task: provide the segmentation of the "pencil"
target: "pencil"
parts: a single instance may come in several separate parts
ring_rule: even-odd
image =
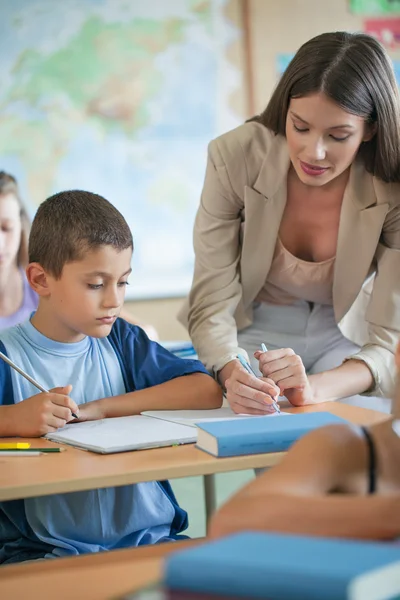
[[[29,449],[31,445],[30,443],[22,442],[18,442],[14,443],[8,442],[10,443],[0,443],[0,450],[12,450]]]
[[[19,367],[4,354],[0,351],[0,358],[5,362],[17,372],[43,393],[49,393],[49,390],[46,389],[39,383],[28,374]],[[71,411],[72,416],[77,419],[79,417]]]
[[[246,361],[242,355],[238,355],[237,357],[241,364],[249,374],[251,374],[258,378],[258,376],[252,368],[250,364]],[[280,413],[281,411],[279,406],[275,400],[271,397],[272,402],[272,406],[273,406],[276,412]]]
[[[8,451],[4,451],[0,454],[0,458],[3,457],[17,457],[15,456],[22,457],[28,457],[44,455],[44,453],[40,451],[33,451],[35,452],[23,450],[18,451],[18,450],[12,451],[14,450],[10,450]]]
[[[66,448],[25,448],[27,449],[16,448],[4,449],[0,447],[0,455],[10,452],[10,451],[18,453],[29,452],[51,453],[55,453],[64,452]]]
[[[274,409],[275,407],[276,412],[280,413],[281,411],[279,406],[277,402],[273,399],[272,398]],[[262,352],[267,352],[268,350],[266,345],[264,344],[266,343],[261,343],[261,348]]]

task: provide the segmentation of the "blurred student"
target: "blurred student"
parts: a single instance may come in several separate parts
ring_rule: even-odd
[[[39,297],[39,307],[31,319],[0,333],[0,350],[52,390],[42,394],[0,360],[0,436],[40,436],[56,430],[72,420],[72,412],[82,421],[138,414],[144,410],[217,408],[222,402],[221,389],[199,361],[180,359],[149,339],[143,330],[118,317],[123,305],[128,276],[131,272],[132,238],[128,225],[116,208],[105,199],[89,192],[74,190],[53,195],[40,206],[33,222],[29,244],[28,281]],[[163,481],[5,502],[0,504],[0,564],[110,550],[176,539],[187,526],[187,514],[178,505],[168,482]]]
[[[217,537],[241,530],[259,530],[338,537],[374,539],[391,539],[400,537],[400,343],[395,356],[398,378],[393,405],[393,414],[391,418],[369,428],[349,424],[329,426],[313,431],[295,444],[280,463],[242,489],[217,512],[211,524],[211,536]]]
[[[29,218],[21,200],[17,182],[13,176],[0,170],[0,331],[27,319],[38,306],[38,297],[35,291],[29,286],[25,274],[25,268],[28,262],[28,241],[30,225]]]

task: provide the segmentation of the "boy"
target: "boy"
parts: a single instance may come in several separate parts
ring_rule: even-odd
[[[349,424],[327,426],[314,431],[300,439],[289,451],[281,463],[259,477],[241,490],[217,512],[211,524],[211,536],[216,537],[241,530],[259,530],[338,537],[374,539],[400,538],[400,344],[396,353],[396,365],[398,372],[398,380],[393,403],[392,418],[385,419],[367,429]]]
[[[122,215],[105,199],[89,192],[67,191],[52,196],[39,207],[32,226],[29,249],[28,281],[39,297],[39,306],[31,319],[0,334],[0,349],[45,386],[53,388],[49,393],[40,393],[27,381],[0,360],[0,436],[40,436],[62,427],[77,414],[80,421],[137,414],[146,409],[217,408],[223,399],[219,387],[198,361],[179,359],[148,338],[142,330],[118,318],[124,299],[133,248],[131,233]],[[171,540],[187,526],[187,515],[178,505],[168,482],[150,482],[136,485],[5,502],[0,504],[0,564],[43,558],[79,554]]]

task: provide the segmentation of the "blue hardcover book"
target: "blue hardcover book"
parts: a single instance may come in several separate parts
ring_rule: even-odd
[[[275,600],[388,600],[400,594],[400,546],[396,544],[345,540],[263,533],[242,533],[202,545],[196,548],[175,553],[167,557],[164,570],[164,584],[168,589],[186,593],[188,598],[198,594],[208,594],[218,596]]]
[[[202,422],[197,424],[198,432],[197,447],[217,457],[235,456],[249,454],[280,452],[285,451],[298,439],[313,429],[331,424],[348,423],[343,419],[327,412],[312,413],[291,415],[282,415],[240,419],[228,421]]]

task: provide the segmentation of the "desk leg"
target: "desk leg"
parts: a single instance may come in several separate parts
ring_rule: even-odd
[[[209,520],[214,512],[215,512],[217,503],[216,498],[216,478],[214,474],[203,475],[204,489],[205,501],[206,521],[206,525],[208,529]]]

